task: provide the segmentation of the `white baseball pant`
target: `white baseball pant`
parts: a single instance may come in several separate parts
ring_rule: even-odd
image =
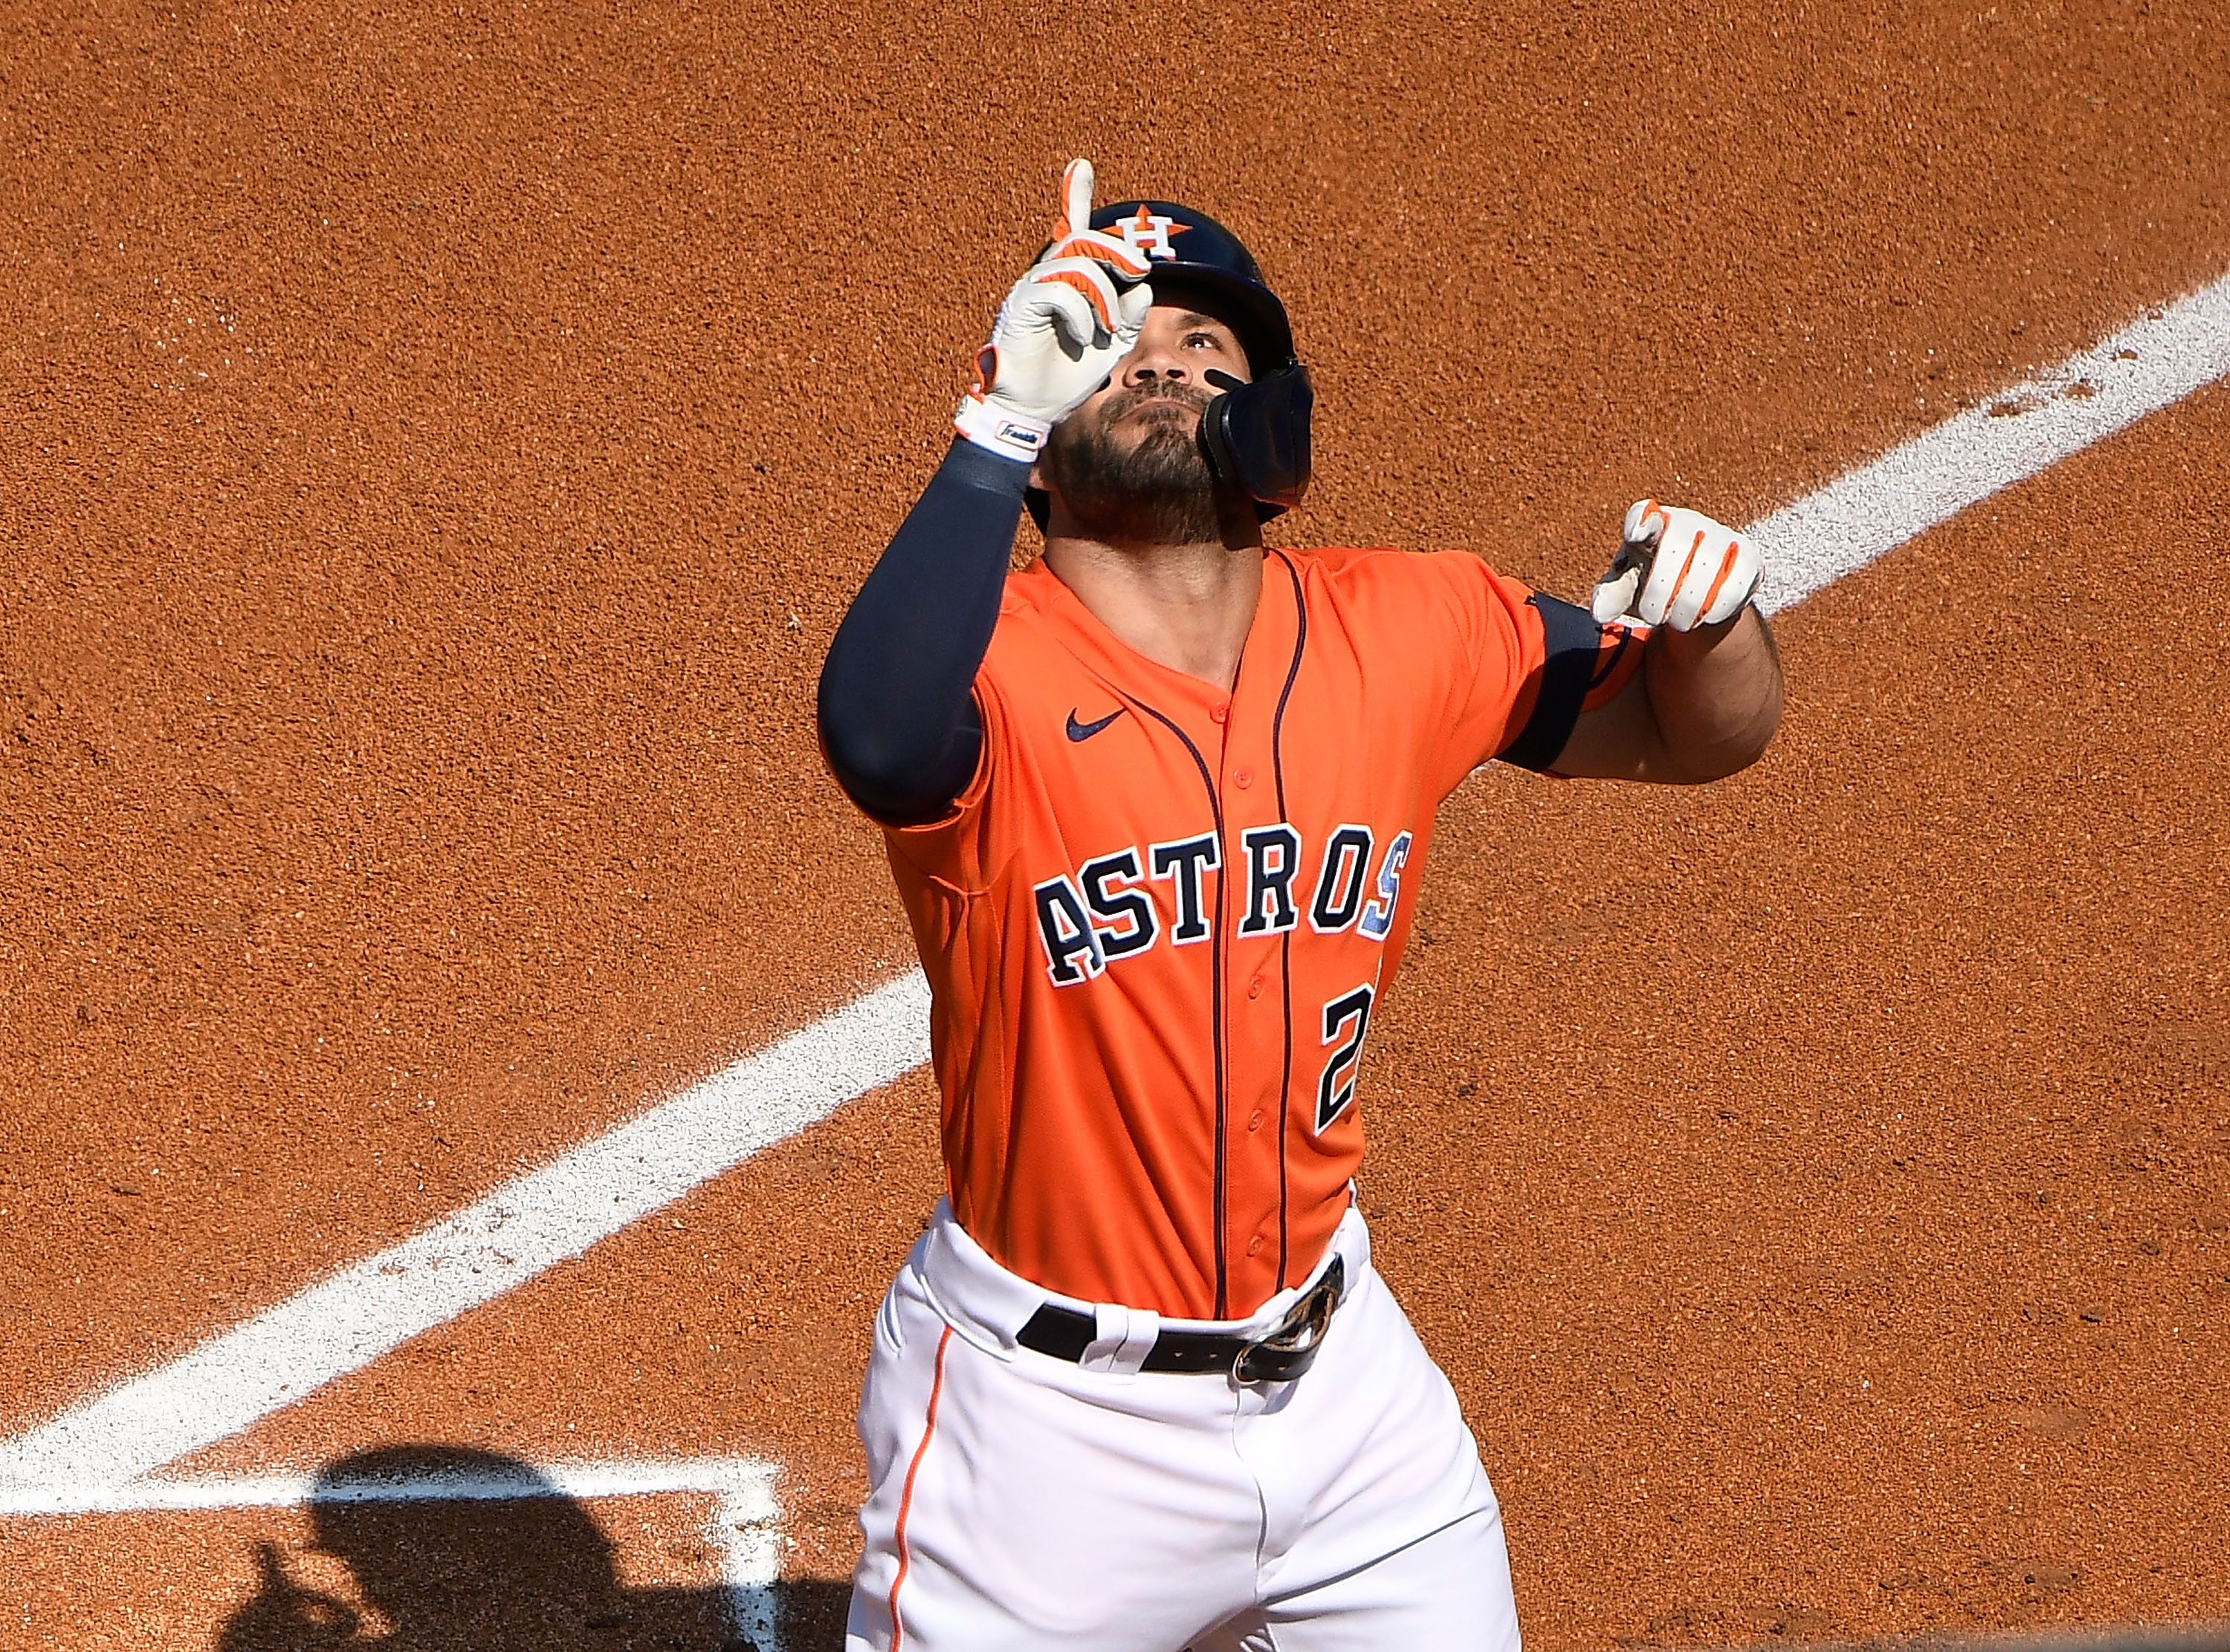
[[[1137,1368],[1161,1322],[1154,1315],[1054,1296],[996,1264],[940,1205],[880,1310],[858,1421],[872,1479],[848,1627],[847,1652],[1013,1652],[1073,1646],[1122,1652],[1517,1652],[1519,1642],[1499,1511],[1453,1392],[1374,1270],[1363,1219],[1350,1208],[1318,1272],[1341,1255],[1349,1284],[1312,1369],[1294,1382],[1245,1385],[1225,1375],[1145,1373]],[[1100,1334],[1078,1366],[1016,1346],[1016,1332],[1048,1300],[1095,1315]],[[1304,1294],[1313,1276],[1241,1322],[1176,1326],[1259,1335]]]

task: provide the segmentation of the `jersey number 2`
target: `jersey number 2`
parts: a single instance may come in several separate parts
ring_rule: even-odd
[[[1329,1046],[1337,1043],[1324,1069],[1318,1085],[1315,1128],[1320,1134],[1349,1107],[1353,1098],[1357,1067],[1368,1028],[1375,995],[1372,985],[1365,984],[1325,1004],[1323,1010],[1323,1042]]]

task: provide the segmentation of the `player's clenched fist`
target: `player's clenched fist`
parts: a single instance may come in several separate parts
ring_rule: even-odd
[[[1063,181],[1064,209],[1045,252],[1008,293],[977,361],[977,377],[956,413],[956,427],[964,438],[1012,458],[1034,460],[1051,428],[1091,395],[1135,344],[1151,303],[1146,256],[1118,236],[1090,229],[1094,179],[1091,163],[1080,157],[1068,164]]]
[[[1753,542],[1699,512],[1647,499],[1634,503],[1625,518],[1621,549],[1604,580],[1595,588],[1590,609],[1598,624],[1622,619],[1684,632],[1699,625],[1716,625],[1734,616],[1753,596],[1762,575],[1762,557]]]

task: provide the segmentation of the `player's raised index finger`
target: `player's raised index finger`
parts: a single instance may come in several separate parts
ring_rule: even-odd
[[[1056,232],[1056,239],[1089,230],[1095,181],[1092,165],[1087,158],[1079,157],[1070,162],[1064,174],[1063,185],[1064,217]]]

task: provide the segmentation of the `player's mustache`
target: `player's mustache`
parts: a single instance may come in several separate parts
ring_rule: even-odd
[[[1209,392],[1195,386],[1176,382],[1138,385],[1125,389],[1106,404],[1104,415],[1111,422],[1140,408],[1158,401],[1179,402],[1199,412],[1203,412],[1214,396]]]

